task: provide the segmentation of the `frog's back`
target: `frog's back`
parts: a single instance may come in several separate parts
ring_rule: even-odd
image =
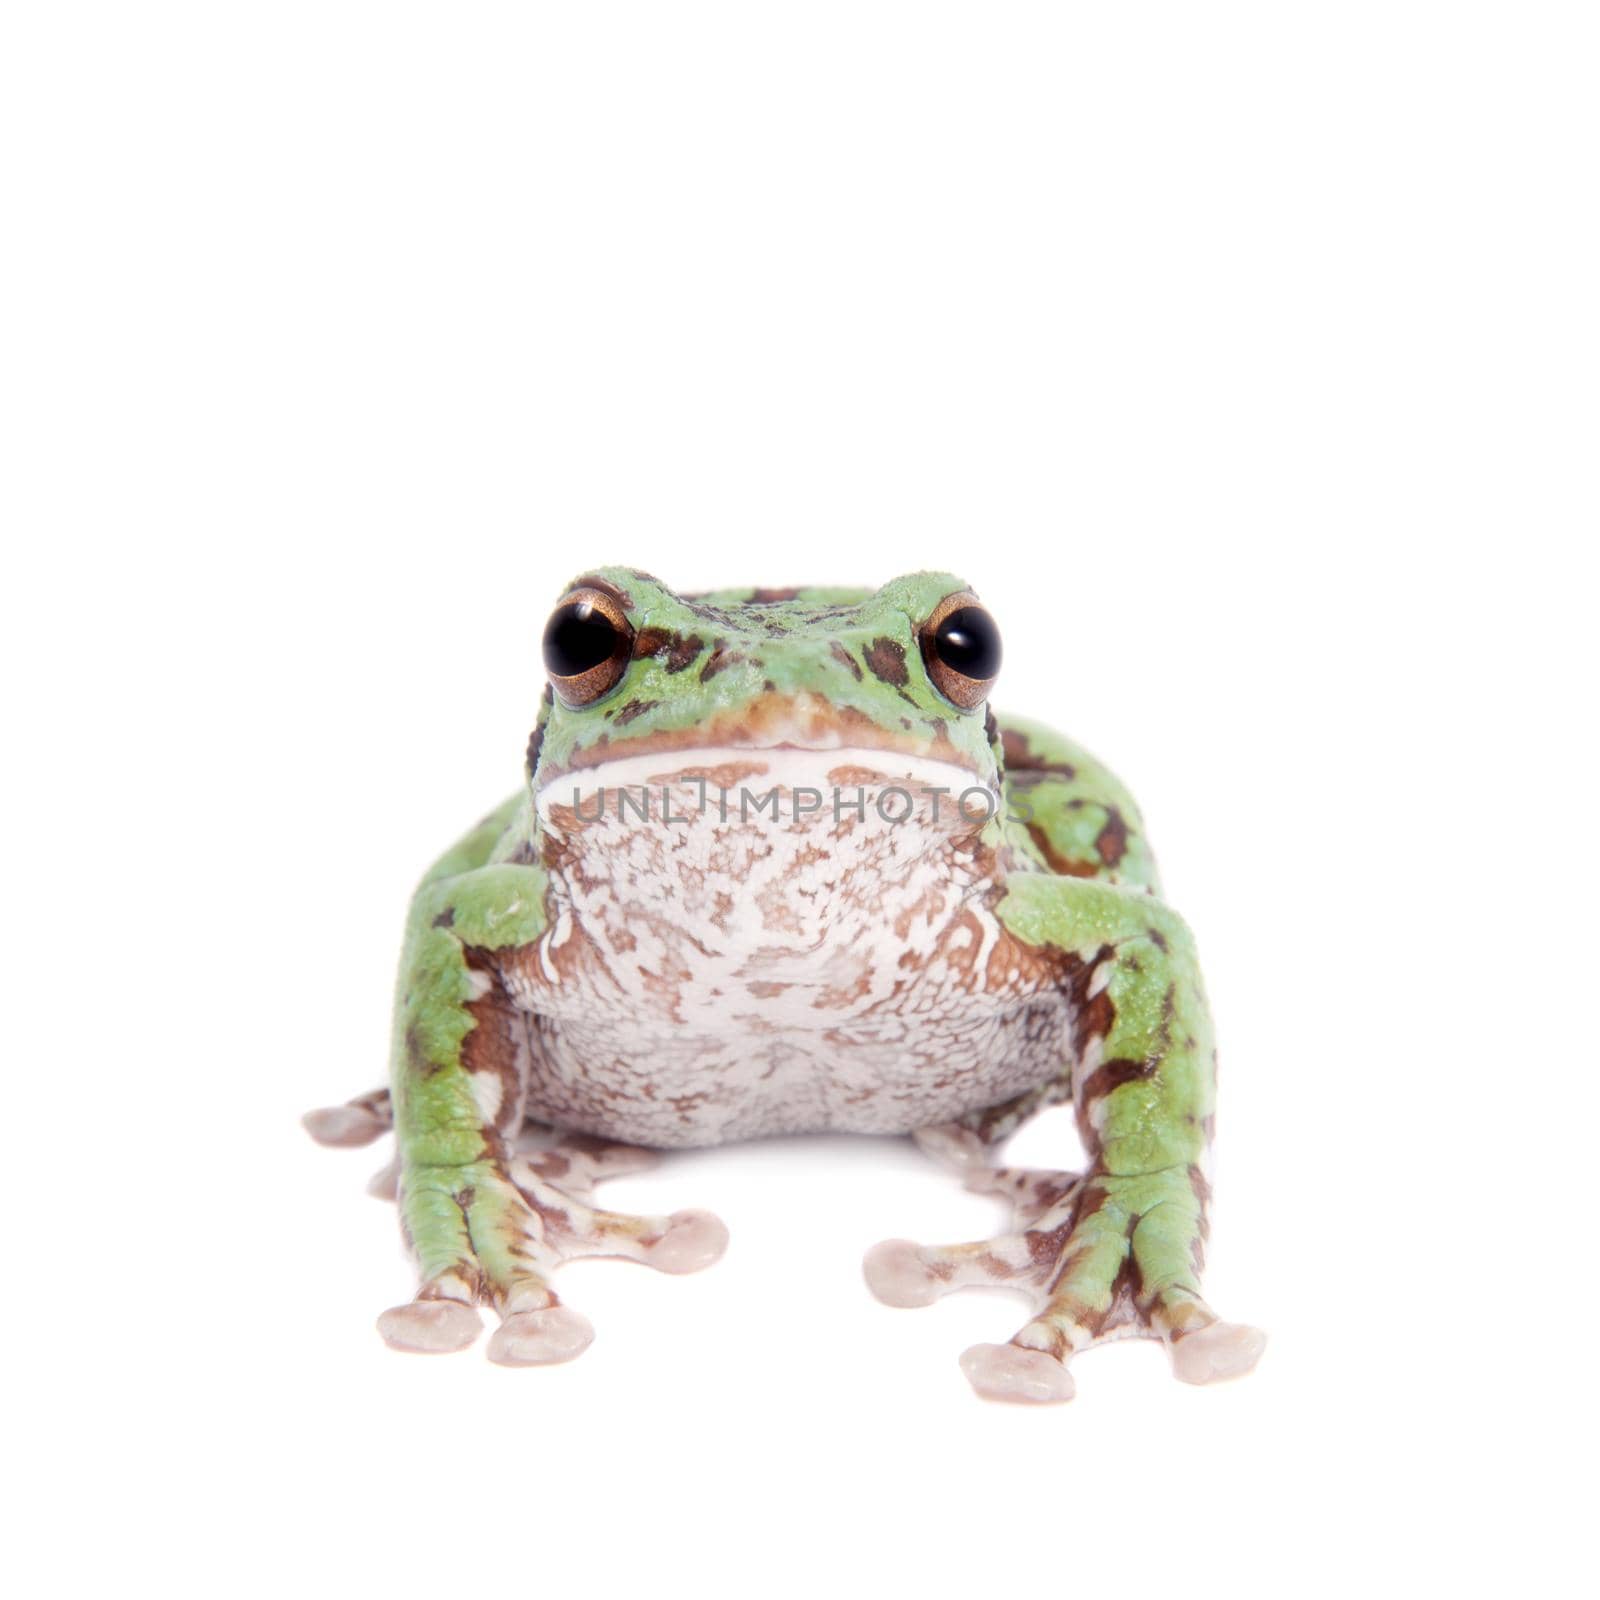
[[[1007,715],[998,719],[1003,750],[1006,813],[1011,820],[1012,843],[1029,862],[1057,875],[1092,878],[1160,894],[1157,870],[1137,805],[1127,788],[1106,766],[1079,745],[1041,723]]]

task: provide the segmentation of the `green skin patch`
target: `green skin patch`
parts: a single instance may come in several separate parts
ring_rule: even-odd
[[[522,1138],[551,1023],[537,997],[567,976],[571,917],[561,920],[569,842],[541,821],[540,802],[594,769],[642,755],[683,762],[699,751],[846,750],[933,764],[1001,797],[1000,809],[950,846],[962,868],[960,900],[986,934],[997,1009],[1024,1001],[1061,1020],[1062,1047],[1028,1090],[918,1133],[923,1145],[1017,1205],[1014,1232],[980,1244],[925,1247],[894,1240],[868,1255],[868,1284],[891,1304],[921,1304],[963,1283],[1002,1283],[1034,1294],[1037,1314],[1008,1345],[975,1347],[962,1361],[979,1392],[1005,1399],[1059,1400],[1071,1392],[1066,1359],[1097,1340],[1134,1332],[1166,1340],[1179,1375],[1196,1382],[1249,1369],[1262,1347],[1256,1331],[1217,1321],[1198,1290],[1208,1190],[1202,1172],[1213,1120],[1215,1050],[1191,933],[1163,900],[1136,804],[1117,779],[1083,749],[1038,724],[990,716],[980,685],[968,705],[931,640],[930,616],[966,589],[952,574],[917,573],[875,589],[728,590],[687,597],[630,568],[586,572],[572,588],[600,596],[617,623],[614,681],[580,705],[564,679],[546,696],[528,747],[528,783],[434,863],[410,906],[397,990],[390,1089],[308,1119],[326,1142],[357,1143],[395,1125],[401,1219],[423,1279],[416,1300],[380,1320],[389,1342],[404,1349],[455,1349],[472,1338],[480,1303],[505,1318],[489,1353],[509,1365],[563,1359],[583,1348],[587,1326],[548,1287],[553,1266],[574,1254],[623,1254],[676,1272],[703,1264],[720,1250],[720,1225],[702,1213],[643,1219],[593,1208],[587,1186],[635,1155],[588,1133],[528,1154]],[[1021,1173],[993,1166],[990,1151],[1036,1109],[1072,1102],[1089,1161],[1083,1174]],[[816,893],[834,881],[820,870],[793,892]],[[918,905],[944,905],[924,884]],[[642,1061],[639,1094],[655,1094]]]

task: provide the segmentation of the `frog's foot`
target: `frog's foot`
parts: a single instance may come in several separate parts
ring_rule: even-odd
[[[578,1197],[565,1179],[558,1185],[541,1175],[531,1160],[519,1159],[510,1164],[512,1180],[538,1220],[543,1243],[556,1262],[583,1256],[616,1257],[639,1261],[674,1275],[692,1272],[714,1263],[726,1249],[726,1227],[711,1213],[693,1208],[665,1216],[640,1216],[595,1207]]]
[[[1244,1375],[1254,1369],[1266,1345],[1266,1333],[1254,1327],[1221,1321],[1199,1296],[1142,1303],[1131,1296],[1108,1316],[1067,1295],[1052,1294],[1036,1317],[1005,1345],[979,1344],[963,1353],[960,1364],[976,1391],[987,1398],[1033,1402],[1070,1399],[1074,1389],[1066,1363],[1083,1348],[1123,1337],[1154,1337],[1166,1343],[1175,1377],[1195,1386]]]
[[[638,1167],[643,1152],[578,1139],[499,1164],[481,1162],[463,1169],[420,1168],[401,1179],[402,1216],[425,1271],[424,1285],[411,1303],[381,1315],[378,1331],[393,1348],[411,1351],[454,1351],[470,1345],[482,1329],[476,1306],[489,1305],[503,1318],[488,1347],[489,1358],[503,1365],[546,1364],[570,1359],[586,1348],[594,1333],[586,1317],[562,1304],[548,1281],[561,1262],[583,1256],[621,1256],[673,1274],[692,1272],[718,1259],[727,1244],[727,1230],[711,1213],[690,1209],[667,1216],[636,1216],[589,1205],[587,1195],[597,1178]],[[539,1169],[560,1169],[559,1184]]]
[[[935,1151],[962,1172],[967,1188],[1007,1196],[1015,1207],[1015,1231],[989,1241],[929,1248],[898,1239],[875,1246],[863,1264],[869,1287],[880,1300],[895,1306],[923,1306],[958,1288],[988,1285],[1019,1289],[1034,1298],[1035,1316],[1007,1345],[975,1345],[962,1356],[961,1366],[977,1392],[989,1398],[1036,1403],[1068,1400],[1075,1390],[1066,1363],[1093,1344],[1130,1336],[1157,1337],[1167,1345],[1177,1378],[1203,1384],[1251,1371],[1265,1346],[1265,1335],[1253,1328],[1220,1321],[1198,1294],[1198,1265],[1204,1233],[1204,1183],[1184,1168],[1116,1177],[1097,1171],[1081,1176],[986,1166],[960,1129],[956,1138],[935,1138]]]
[[[327,1147],[357,1147],[370,1144],[392,1128],[393,1118],[389,1089],[379,1089],[353,1099],[340,1106],[320,1108],[305,1114],[301,1122],[315,1141]]]

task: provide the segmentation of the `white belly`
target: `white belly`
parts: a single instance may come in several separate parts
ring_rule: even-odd
[[[963,787],[961,775],[939,763],[845,750],[729,753],[724,760],[650,757],[597,770],[584,792],[541,796],[540,818],[552,841],[551,927],[505,974],[515,999],[534,1014],[529,1115],[604,1136],[653,1145],[700,1145],[765,1134],[818,1130],[902,1132],[998,1103],[1055,1075],[1068,1057],[1069,1013],[1049,962],[1010,937],[991,909],[1000,892],[994,852],[946,798],[936,819],[929,801],[906,822],[885,822],[875,804],[886,785]],[[593,807],[601,776],[609,791],[673,780],[670,823]],[[715,792],[779,789],[781,818],[720,816]],[[824,792],[823,808],[796,820],[789,799],[804,785]],[[712,801],[705,808],[684,776],[710,773]],[[864,820],[851,802],[859,786],[867,800]],[[834,790],[851,798],[836,814]]]

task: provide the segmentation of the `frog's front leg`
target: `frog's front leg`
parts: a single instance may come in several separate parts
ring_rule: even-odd
[[[870,1252],[865,1265],[870,1287],[890,1305],[922,1305],[957,1287],[990,1283],[1022,1288],[1035,1298],[1035,1317],[1006,1345],[976,1345],[961,1358],[968,1379],[986,1397],[1034,1401],[1066,1400],[1074,1392],[1068,1359],[1093,1343],[1129,1335],[1160,1337],[1168,1347],[1177,1377],[1198,1384],[1252,1369],[1266,1341],[1257,1329],[1221,1322],[1199,1294],[1209,1188],[1202,1173],[1213,1119],[1214,1061],[1211,1027],[1191,934],[1177,916],[1151,896],[1088,880],[1031,877],[1014,881],[999,914],[1013,937],[1058,954],[1073,1018],[1073,1056],[1065,1071],[1090,1165],[1084,1174],[1015,1172],[987,1167],[983,1154],[988,1125],[930,1130],[919,1142],[962,1168],[970,1186],[1010,1195],[1015,1207],[1014,1231],[996,1240],[938,1248],[891,1240]]]
[[[586,1319],[560,1303],[548,1280],[560,1261],[579,1255],[624,1256],[673,1273],[695,1270],[720,1256],[727,1237],[721,1223],[705,1212],[681,1212],[669,1217],[635,1217],[596,1208],[588,1202],[589,1186],[609,1165],[599,1144],[523,1154],[515,1146],[523,1120],[530,1045],[527,1017],[513,1005],[500,978],[500,959],[535,942],[544,925],[544,877],[537,868],[497,863],[424,884],[412,906],[397,997],[391,1084],[399,1163],[398,1195],[403,1229],[423,1280],[415,1299],[380,1316],[379,1329],[391,1347],[438,1352],[466,1347],[480,1331],[477,1305],[490,1305],[504,1318],[489,1347],[490,1358],[508,1365],[566,1360],[586,1347],[593,1333]]]

